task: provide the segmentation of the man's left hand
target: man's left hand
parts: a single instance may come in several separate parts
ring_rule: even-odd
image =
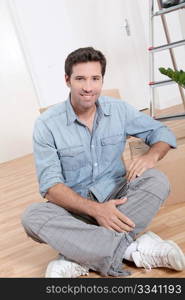
[[[147,169],[152,168],[153,168],[158,160],[156,156],[149,153],[147,153],[143,155],[133,159],[133,160],[127,172],[126,179],[127,177],[127,181],[129,181],[133,180],[137,177],[142,175]]]

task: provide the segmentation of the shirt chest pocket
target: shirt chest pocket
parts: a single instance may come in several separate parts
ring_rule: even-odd
[[[103,160],[105,161],[109,161],[109,162],[119,157],[122,153],[124,149],[125,139],[124,135],[122,134],[118,135],[117,135],[104,138],[101,139],[102,157]]]
[[[77,147],[73,147],[62,149],[59,151],[59,155],[62,167],[64,171],[70,171],[79,169],[83,167],[87,164],[87,160],[85,155],[85,151],[83,146],[75,146]]]

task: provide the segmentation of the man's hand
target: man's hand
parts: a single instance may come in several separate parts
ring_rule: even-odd
[[[126,177],[128,182],[136,178],[137,177],[142,175],[147,169],[152,168],[154,167],[157,161],[158,160],[156,156],[152,155],[151,155],[148,153],[145,154],[134,159],[129,167]]]
[[[102,226],[111,230],[114,230],[118,232],[127,232],[132,231],[135,225],[132,221],[116,208],[116,206],[125,203],[127,199],[123,198],[124,199],[113,199],[108,201],[104,203],[99,203],[98,207],[96,211],[96,215],[94,217],[100,226]]]
[[[130,181],[134,179],[138,176],[141,176],[147,169],[155,167],[156,163],[165,156],[170,149],[171,147],[167,143],[163,142],[157,142],[151,146],[148,152],[134,159],[129,167],[128,171],[126,176],[128,181]]]

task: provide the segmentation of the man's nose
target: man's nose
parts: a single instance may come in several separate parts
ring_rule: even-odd
[[[83,86],[83,90],[86,92],[91,92],[92,90],[92,85],[90,81],[85,81],[87,82],[84,82]]]

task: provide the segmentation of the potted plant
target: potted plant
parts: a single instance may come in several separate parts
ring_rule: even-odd
[[[173,70],[170,68],[165,69],[164,67],[160,67],[159,70],[161,73],[167,76],[178,84],[182,87],[185,88],[185,71],[181,70],[180,71],[176,70]]]

